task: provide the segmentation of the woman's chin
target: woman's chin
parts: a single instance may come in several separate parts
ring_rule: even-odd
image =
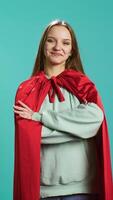
[[[66,63],[63,61],[54,60],[50,60],[50,64],[55,65],[61,65]]]

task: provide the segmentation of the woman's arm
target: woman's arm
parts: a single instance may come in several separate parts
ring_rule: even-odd
[[[66,134],[63,132],[51,129],[43,125],[42,124],[41,139],[41,143],[48,144],[64,143],[67,142],[74,140],[78,140],[78,138],[73,136],[69,134]]]
[[[65,134],[69,134],[77,137],[84,138],[89,138],[95,136],[100,127],[103,120],[103,113],[101,109],[94,103],[88,103],[86,104],[81,104],[77,107],[72,110],[67,110],[59,112],[53,111],[45,111],[41,113],[36,113],[36,112],[32,115],[32,119],[38,121],[40,117],[40,121],[47,127],[55,130],[64,132]]]
[[[32,111],[27,105],[20,101],[19,100],[19,104],[22,106],[18,106],[14,105],[14,112],[20,116],[26,119],[34,120],[36,121],[40,121],[47,127],[54,130],[63,132],[64,133],[69,135],[74,136],[81,138],[89,138],[95,136],[100,127],[104,117],[103,114],[102,110],[94,103],[81,104],[77,107],[71,110],[65,110],[60,112],[52,111],[45,111],[41,113],[35,112]]]

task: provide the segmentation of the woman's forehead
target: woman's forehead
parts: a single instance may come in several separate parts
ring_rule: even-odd
[[[69,31],[65,26],[57,25],[52,27],[51,27],[47,35],[49,37],[56,37],[60,36],[62,39],[62,37],[66,39],[71,39],[71,35]]]

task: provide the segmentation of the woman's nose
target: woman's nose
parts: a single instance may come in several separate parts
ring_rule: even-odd
[[[54,48],[56,50],[60,50],[61,49],[61,45],[59,43],[55,43]]]

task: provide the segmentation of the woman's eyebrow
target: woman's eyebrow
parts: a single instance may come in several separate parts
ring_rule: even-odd
[[[51,38],[56,39],[54,36],[47,36],[47,38]],[[61,39],[71,41],[71,39],[67,38],[63,38]]]

